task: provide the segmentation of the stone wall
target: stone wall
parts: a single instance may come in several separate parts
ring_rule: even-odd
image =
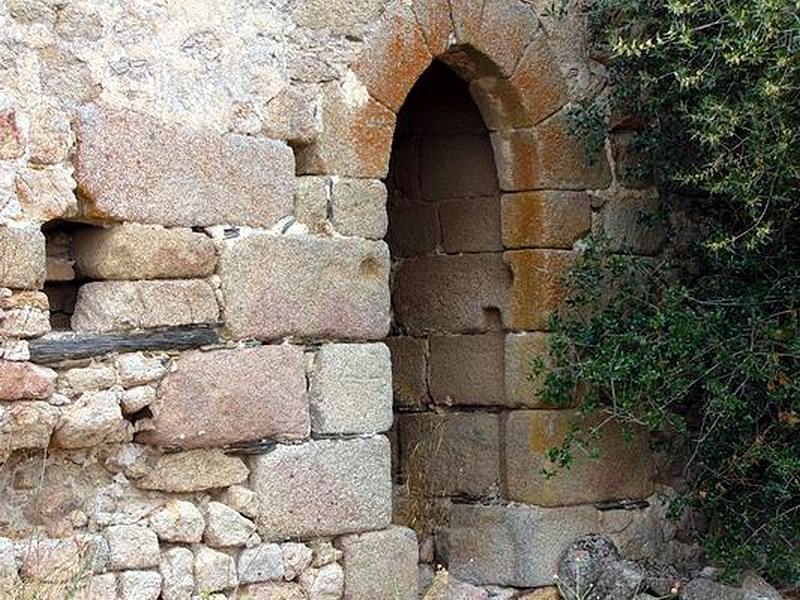
[[[581,16],[552,21],[538,3],[513,0],[276,0],[262,3],[71,0],[9,0],[0,4],[0,587],[3,597],[21,589],[54,597],[139,600],[240,597],[376,600],[417,597],[418,567],[424,583],[434,559],[471,584],[503,586],[500,595],[549,584],[553,560],[570,536],[598,529],[647,546],[666,543],[657,507],[606,511],[594,506],[609,500],[648,497],[654,489],[644,441],[634,448],[611,436],[602,463],[581,462],[568,478],[545,482],[538,474],[544,451],[563,437],[570,413],[540,406],[525,370],[530,357],[547,353],[546,319],[564,298],[558,282],[590,228],[605,232],[619,247],[650,255],[659,251],[662,236],[638,226],[640,212],[658,209],[658,196],[623,173],[625,121],[618,122],[605,159],[590,166],[564,123],[569,104],[603,91],[604,69],[585,49]]]

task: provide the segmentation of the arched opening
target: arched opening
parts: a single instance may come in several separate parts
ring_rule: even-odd
[[[489,132],[470,94],[468,85],[443,63],[434,62],[415,84],[398,116],[387,185],[389,196],[389,221],[388,240],[392,257],[392,332],[387,341],[392,353],[394,383],[396,520],[418,531],[422,560],[442,562],[445,557],[432,555],[436,529],[445,523],[447,503],[482,503],[503,498],[500,439],[500,409],[505,405],[504,330],[502,315],[512,277],[504,261],[501,234],[501,196]]]

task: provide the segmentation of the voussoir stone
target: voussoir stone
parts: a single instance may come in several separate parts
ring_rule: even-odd
[[[252,468],[251,485],[265,508],[257,521],[259,534],[267,540],[302,539],[385,528],[391,520],[391,487],[389,442],[384,436],[342,440],[317,440],[296,446],[279,446],[269,453],[252,457],[250,462]]]
[[[53,393],[56,379],[56,373],[50,369],[37,366],[32,363],[0,360],[0,400],[7,401],[25,399],[45,399]]]
[[[310,428],[308,406],[305,390],[305,359],[303,350],[296,346],[281,345],[206,352],[198,351],[188,352],[178,359],[173,370],[166,376],[159,387],[156,402],[151,407],[155,416],[149,424],[152,428],[137,436],[138,441],[156,445],[187,448],[210,447],[263,439],[298,440],[308,436]]]
[[[225,487],[243,482],[247,479],[249,471],[241,458],[224,454],[220,449],[200,449],[159,456],[147,474],[135,481],[138,488],[179,493],[185,493]]]
[[[326,239],[307,236],[281,236],[263,234],[250,236],[229,243],[223,251],[219,268],[225,302],[225,324],[231,336],[237,338],[273,339],[293,335],[308,337],[379,338],[387,334],[390,317],[389,288],[389,255],[386,243],[356,239]]]
[[[206,235],[194,232],[187,228],[169,229],[160,226],[129,223],[109,228],[90,228],[78,231],[73,237],[72,252],[77,272],[90,279],[119,280],[204,278],[212,274],[216,263],[216,253],[213,241]]]
[[[89,104],[80,110],[77,125],[78,142],[76,172],[77,187],[85,202],[84,212],[93,217],[177,226],[198,226],[228,223],[255,226],[270,226],[292,211],[294,187],[294,156],[288,145],[279,141],[234,135],[222,135],[163,123],[153,118],[127,110],[119,111]]]
[[[0,226],[0,247],[2,251],[0,255],[0,286],[12,288],[33,289],[41,287],[44,283],[46,272],[45,237],[37,227],[29,226]]]
[[[219,311],[214,290],[206,280],[155,280],[151,281],[104,281],[87,283],[80,287],[71,322],[73,330],[83,332],[101,332],[208,323],[217,322]]]

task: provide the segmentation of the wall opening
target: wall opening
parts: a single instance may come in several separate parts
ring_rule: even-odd
[[[504,405],[504,337],[502,313],[511,278],[503,261],[500,219],[500,192],[489,133],[464,81],[443,64],[435,61],[414,86],[399,114],[387,184],[389,195],[389,228],[387,237],[392,255],[392,289],[393,323],[388,343],[393,360],[395,427],[394,467],[396,520],[418,531],[423,549],[432,546],[432,535],[445,519],[447,504],[493,501],[504,497],[500,463],[499,430],[500,411]],[[433,554],[423,551],[421,555],[433,561]]]

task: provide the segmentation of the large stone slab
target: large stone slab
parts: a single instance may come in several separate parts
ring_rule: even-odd
[[[79,274],[91,279],[118,280],[161,279],[186,279],[207,277],[213,273],[216,262],[216,253],[213,241],[203,234],[193,232],[189,229],[168,229],[158,226],[136,224],[132,223],[110,228],[90,228],[79,231],[73,236],[72,251],[76,269]]]
[[[40,288],[44,283],[46,272],[45,241],[44,236],[38,228],[30,226],[0,226],[0,247],[2,251],[0,255],[0,287],[31,289]]]
[[[256,226],[269,226],[292,211],[294,187],[294,157],[288,145],[277,141],[236,135],[223,135],[166,124],[147,116],[129,111],[117,111],[90,104],[80,109],[77,124],[76,179],[88,216],[114,220],[122,220],[169,225],[199,226],[226,223]]]
[[[653,492],[653,464],[647,438],[641,431],[628,431],[629,436],[616,422],[605,423],[597,440],[588,440],[588,445],[599,448],[599,457],[595,458],[579,448],[574,449],[575,459],[568,470],[558,471],[554,477],[548,478],[541,473],[544,468],[554,469],[546,455],[548,449],[562,446],[574,420],[586,431],[599,425],[608,415],[599,415],[581,419],[571,410],[510,411],[506,424],[505,447],[508,493],[511,500],[544,506],[558,506],[600,502],[613,500],[646,498]]]
[[[504,335],[500,332],[491,332],[486,334],[433,336],[429,339],[430,347],[430,391],[434,402],[449,405],[492,406],[501,406],[505,405],[504,392]]]
[[[502,227],[503,243],[506,248],[558,248],[571,249],[576,241],[588,233],[591,225],[591,214],[590,199],[587,194],[579,192],[522,192],[502,195]]]
[[[309,379],[310,383],[310,397],[311,423],[313,431],[320,434],[348,434],[382,432],[388,430],[392,423],[392,377],[390,353],[383,343],[367,344],[326,344],[317,352]]]
[[[266,439],[299,440],[309,435],[309,415],[305,387],[305,358],[303,350],[296,346],[281,345],[205,352],[195,351],[182,355],[158,388],[156,404],[150,405],[155,417],[148,424],[154,428],[138,434],[137,440],[146,443],[170,447],[193,448],[222,446],[235,443]]]
[[[255,456],[250,459],[251,475],[250,482],[264,508],[258,520],[258,532],[265,540],[308,539],[385,528],[391,521],[391,499],[390,450],[388,440],[382,436],[341,440],[318,440],[295,446],[280,445],[267,454]]]
[[[150,281],[108,281],[87,283],[80,287],[71,322],[73,330],[84,332],[104,332],[185,325],[215,323],[220,315],[214,290],[206,280],[154,280]]]
[[[250,236],[228,244],[223,251],[219,268],[225,300],[225,324],[230,335],[236,338],[274,339],[292,335],[315,338],[333,337],[346,338],[382,338],[388,331],[390,315],[388,279],[389,273],[389,254],[385,243],[354,239],[326,239],[307,236],[280,236],[265,234]]]
[[[345,598],[368,598],[372,600],[382,600],[413,599],[417,597],[417,564],[418,560],[417,537],[413,530],[402,527],[392,527],[388,530],[345,536],[336,541],[343,554],[343,565],[345,576]]]

